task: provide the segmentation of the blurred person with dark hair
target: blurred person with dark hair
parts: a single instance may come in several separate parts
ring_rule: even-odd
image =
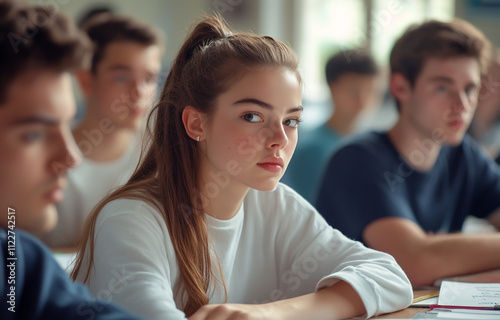
[[[103,13],[89,19],[83,27],[93,44],[94,49],[90,65],[77,73],[78,80],[86,99],[86,113],[83,119],[73,130],[74,137],[83,156],[81,165],[68,174],[68,187],[65,198],[58,206],[60,221],[53,231],[41,238],[48,245],[56,250],[74,251],[85,220],[92,208],[111,190],[127,181],[136,165],[140,151],[141,130],[145,116],[154,103],[156,97],[158,84],[158,75],[161,65],[161,37],[155,29],[148,25],[132,18]]]
[[[458,19],[451,22],[428,21],[411,27],[396,41],[390,56],[391,76],[389,85],[400,115],[394,126],[386,132],[371,132],[354,137],[333,154],[322,182],[316,207],[329,223],[351,238],[363,242],[370,247],[393,255],[405,271],[414,287],[437,284],[441,278],[460,277],[465,281],[500,281],[499,273],[490,270],[500,270],[500,234],[461,234],[463,223],[468,215],[487,219],[500,230],[500,168],[466,133],[477,104],[482,75],[487,69],[491,45],[483,34],[471,24]]]
[[[497,58],[491,61],[486,74],[483,78],[478,98],[478,102],[475,114],[468,131],[471,136],[494,158],[500,153],[500,65]]]
[[[0,203],[2,212],[0,216],[0,292],[4,300],[0,309],[0,319],[90,319],[137,319],[106,301],[95,300],[82,285],[73,283],[52,256],[49,250],[28,233],[41,234],[53,228],[57,220],[56,203],[62,200],[66,172],[81,161],[68,125],[75,114],[75,103],[72,91],[70,73],[80,66],[89,49],[89,43],[68,18],[47,7],[30,7],[19,1],[0,0]]]
[[[98,15],[103,14],[114,14],[114,10],[111,7],[98,5],[100,6],[98,6],[92,7],[82,14],[78,20],[78,26],[79,28],[83,28],[86,23],[93,18]]]
[[[337,53],[328,60],[325,69],[325,73],[333,104],[333,112],[330,118],[323,124],[314,130],[302,132],[295,154],[282,181],[294,189],[311,203],[315,200],[322,175],[330,155],[337,146],[341,139],[353,133],[358,120],[365,112],[378,104],[381,98],[377,85],[378,68],[372,56],[359,48],[358,50],[344,50]]]

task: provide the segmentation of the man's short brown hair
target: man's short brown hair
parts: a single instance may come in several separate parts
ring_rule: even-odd
[[[95,16],[88,20],[82,27],[94,45],[94,52],[91,61],[90,70],[95,74],[98,64],[102,58],[105,50],[110,43],[121,41],[126,41],[135,42],[145,46],[156,45],[161,46],[161,42],[162,37],[159,31],[152,27],[133,18],[129,17],[114,15],[107,13],[103,13]]]
[[[72,71],[82,66],[84,60],[89,52],[90,46],[87,38],[77,28],[68,17],[55,11],[53,7],[31,6],[16,0],[0,0],[0,103],[6,99],[6,93],[10,84],[22,73],[31,70],[49,70],[59,72]]]
[[[482,32],[466,21],[456,19],[451,22],[428,21],[419,25],[414,25],[408,28],[404,34],[397,40],[392,50],[390,57],[391,74],[400,73],[405,76],[412,86],[413,86],[424,65],[425,61],[430,58],[447,58],[461,56],[467,56],[476,58],[479,61],[482,72],[486,72],[487,67],[490,55],[490,44]]]

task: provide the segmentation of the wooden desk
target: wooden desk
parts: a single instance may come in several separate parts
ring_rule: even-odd
[[[411,319],[416,313],[429,311],[429,309],[427,308],[418,308],[408,307],[408,308],[392,313],[382,315],[375,317],[369,318],[372,319]],[[435,291],[437,290],[417,290],[419,291],[414,291],[414,298],[416,298],[430,293]]]

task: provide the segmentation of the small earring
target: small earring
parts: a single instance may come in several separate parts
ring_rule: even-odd
[[[200,136],[197,136],[196,140],[199,142],[200,140]]]

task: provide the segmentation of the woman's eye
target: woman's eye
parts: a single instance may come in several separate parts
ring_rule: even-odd
[[[243,115],[244,120],[245,120],[249,122],[258,122],[262,121],[261,117],[257,114],[253,113],[250,113]]]
[[[284,125],[291,127],[295,127],[294,128],[298,126],[301,121],[300,119],[287,119],[286,121],[285,119]]]

